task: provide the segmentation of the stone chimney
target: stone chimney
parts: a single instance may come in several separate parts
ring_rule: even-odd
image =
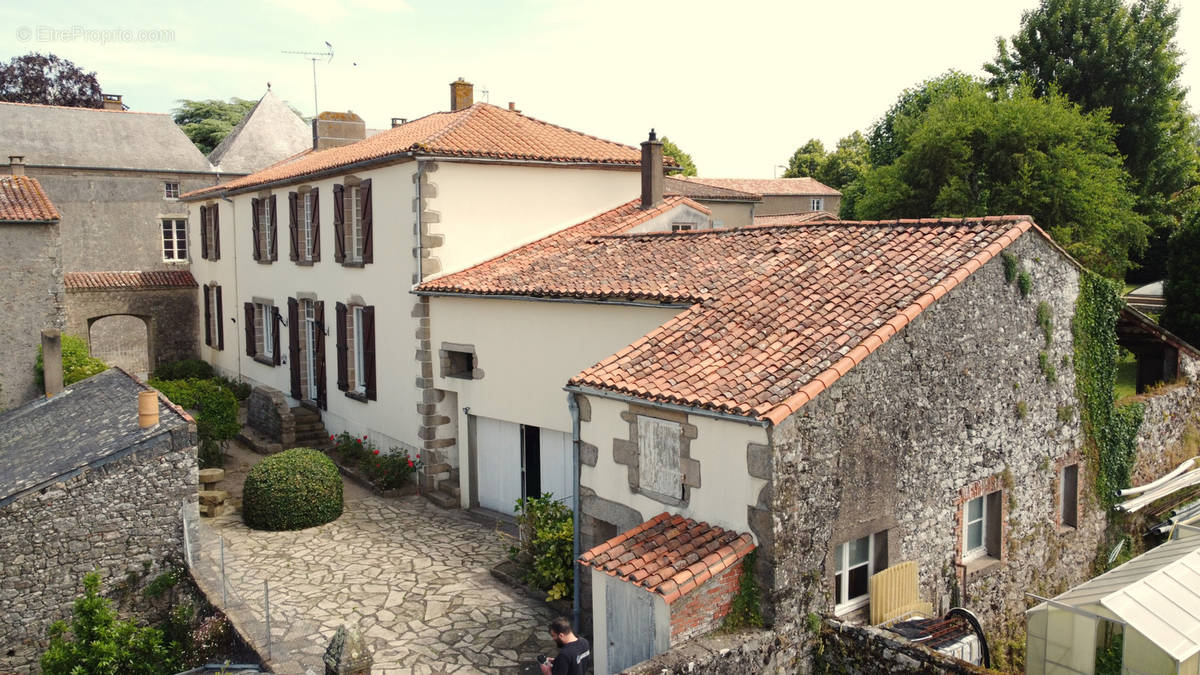
[[[508,110],[513,112],[520,113],[521,111],[520,109],[516,108],[515,102],[510,101],[509,103],[508,101]]]
[[[648,140],[641,144],[642,153],[641,158],[641,181],[642,185],[641,202],[641,209],[645,210],[653,208],[660,204],[663,200],[664,183],[663,160],[663,147],[661,142],[657,139],[655,131],[651,129]]]
[[[313,151],[348,145],[366,139],[366,125],[362,119],[351,111],[343,112],[327,112],[320,113],[312,122],[313,136]]]
[[[14,176],[25,176],[25,167],[24,156],[20,155],[9,155],[10,167],[10,173]]]
[[[461,110],[470,107],[473,103],[473,84],[467,82],[461,77],[450,84],[451,92],[451,112]]]
[[[122,101],[122,95],[110,94],[102,94],[102,108],[105,110],[111,110],[122,111],[126,109]]]
[[[407,118],[397,117],[392,117],[391,120],[391,127],[394,128],[402,125],[407,122]]]
[[[62,391],[63,387],[63,371],[61,341],[60,331],[53,329],[42,330],[41,337],[42,341],[43,375],[46,396],[50,397]]]

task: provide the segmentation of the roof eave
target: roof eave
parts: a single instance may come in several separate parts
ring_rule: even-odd
[[[760,416],[742,415],[701,407],[661,401],[586,385],[568,383],[563,389],[569,392],[593,396],[653,407],[657,407],[684,413],[741,423],[753,426],[768,427],[770,421]]]

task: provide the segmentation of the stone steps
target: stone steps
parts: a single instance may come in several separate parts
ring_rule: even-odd
[[[461,496],[461,489],[457,481],[446,480],[440,482],[438,486],[438,490],[446,493],[455,498],[456,502]]]
[[[444,509],[455,509],[459,507],[459,499],[452,495],[439,489],[434,491],[428,491],[424,492],[426,497],[440,507]]]

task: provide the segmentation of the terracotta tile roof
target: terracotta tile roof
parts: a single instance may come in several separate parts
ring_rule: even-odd
[[[668,233],[622,235],[636,201],[601,216],[467,270],[424,283],[416,290],[458,293],[640,300],[690,304],[690,308],[630,345],[571,378],[569,385],[630,395],[652,401],[702,408],[779,423],[857,364],[929,306],[1033,226],[1028,216],[857,222],[835,221],[799,225]]]
[[[739,561],[756,548],[751,534],[736,532],[664,512],[634,528],[590,549],[579,558],[580,563],[641,586],[660,595],[669,605]]]
[[[833,221],[838,219],[836,214],[826,211],[807,211],[809,212],[755,216],[752,224],[756,227],[782,225],[794,225],[822,221]]]
[[[190,271],[104,271],[100,272],[69,273],[64,276],[65,287],[69,290],[148,289],[171,288],[195,288],[199,286]]]
[[[56,221],[60,219],[59,214],[36,179],[28,176],[0,176],[0,222],[39,222]]]
[[[705,184],[698,182],[671,177],[666,177],[664,185],[665,194],[674,194],[686,196],[696,199],[704,199],[738,201],[762,201],[762,196],[758,194]]]
[[[712,178],[704,177],[687,177],[682,180],[762,195],[835,196],[842,194],[837,190],[825,185],[810,177],[765,179]]]
[[[265,184],[299,179],[334,171],[347,165],[376,160],[382,161],[405,154],[514,160],[640,166],[641,149],[591,136],[485,103],[477,103],[460,111],[435,113],[403,124],[350,145],[297,155],[292,161],[281,163],[212,188],[207,188],[186,193],[183,198],[193,198],[220,191],[234,192]],[[675,166],[674,160],[664,157],[664,163]]]

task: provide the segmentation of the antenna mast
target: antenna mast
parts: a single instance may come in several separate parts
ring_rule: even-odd
[[[314,96],[314,119],[319,113],[317,90],[317,76],[316,65],[318,60],[324,58],[327,63],[331,62],[334,54],[332,46],[328,41],[324,42],[327,49],[322,52],[298,51],[282,51],[281,53],[288,54],[301,55],[312,61]]]

